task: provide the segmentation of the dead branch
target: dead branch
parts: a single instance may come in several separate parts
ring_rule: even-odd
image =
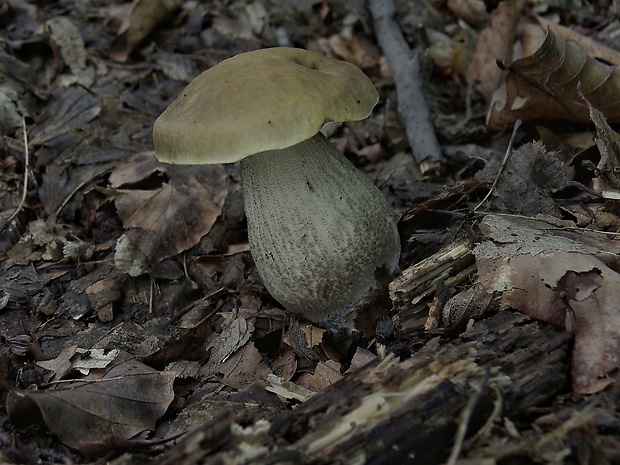
[[[412,51],[405,40],[397,23],[393,18],[395,8],[392,0],[369,0],[369,6],[374,22],[377,40],[393,71],[395,84],[398,97],[398,110],[403,121],[413,154],[423,173],[436,168],[438,164],[442,163],[443,159],[431,120],[428,106],[424,96],[424,88],[420,71],[419,56],[419,48]]]

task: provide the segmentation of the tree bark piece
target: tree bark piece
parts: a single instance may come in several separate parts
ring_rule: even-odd
[[[218,419],[191,433],[178,445],[165,453],[158,464],[187,465],[197,463],[229,463],[233,456],[235,464],[342,464],[355,463],[378,464],[395,462],[430,465],[443,463],[450,453],[462,410],[479,389],[482,393],[468,421],[468,436],[473,435],[492,415],[497,392],[501,392],[505,415],[517,420],[529,408],[544,404],[566,387],[569,335],[533,321],[518,313],[501,312],[490,318],[477,323],[459,338],[444,345],[435,338],[420,351],[402,362],[391,354],[382,361],[370,364],[270,422],[258,418],[236,421],[224,412]]]
[[[393,71],[398,99],[398,110],[402,118],[414,157],[423,173],[436,168],[438,164],[442,163],[443,159],[431,120],[428,106],[424,97],[425,93],[420,72],[419,55],[419,49],[412,51],[403,36],[398,24],[394,19],[395,8],[392,0],[369,0],[369,8],[374,21],[377,40]]]

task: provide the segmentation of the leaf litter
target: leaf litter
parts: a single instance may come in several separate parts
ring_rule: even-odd
[[[155,422],[166,410],[174,398],[172,386],[175,374],[157,371],[131,358],[127,358],[123,361],[117,360],[113,366],[96,374],[91,370],[92,374],[82,379],[58,383],[49,389],[41,390],[12,391],[7,398],[7,413],[14,422],[19,423],[23,419],[33,417],[29,410],[36,408],[49,429],[59,437],[65,444],[78,449],[105,442],[112,438],[128,439],[145,430],[154,429]]]
[[[64,460],[84,461],[113,453],[118,463],[140,463],[163,457],[161,463],[183,463],[179,450],[189,450],[206,461],[235,455],[237,463],[266,463],[267,452],[295,454],[300,444],[325,441],[322,411],[335,422],[346,417],[340,401],[352,408],[360,425],[371,425],[372,413],[356,406],[390,401],[382,394],[408,388],[392,378],[400,368],[421,366],[433,358],[435,373],[451,372],[439,358],[465,335],[482,327],[505,309],[522,313],[509,328],[516,333],[536,319],[573,338],[567,366],[548,348],[556,378],[531,396],[526,416],[496,398],[496,418],[461,450],[459,463],[497,463],[525,458],[536,463],[607,463],[619,447],[617,397],[619,353],[617,326],[618,234],[616,100],[618,43],[605,5],[586,6],[578,13],[517,2],[450,1],[445,4],[398,4],[396,19],[411,47],[420,42],[421,31],[434,43],[423,56],[428,93],[445,162],[438,170],[421,174],[408,143],[393,72],[377,40],[378,29],[366,8],[354,2],[179,2],[138,0],[122,6],[62,2],[53,5],[9,3],[0,12],[6,47],[0,52],[0,131],[0,272],[0,380],[9,418],[0,432],[15,438],[12,450],[2,445],[3,460],[40,462],[51,446]],[[298,46],[353,62],[373,79],[383,98],[370,119],[329,128],[331,140],[382,188],[400,221],[403,272],[390,284],[392,308],[372,339],[340,339],[320,328],[293,321],[265,291],[248,252],[237,167],[181,167],[158,164],[152,155],[151,122],[197,73],[236,53],[269,46]],[[124,456],[118,451],[180,433],[191,443]],[[460,388],[443,392],[445,382],[431,390],[447,405],[467,389],[457,373],[479,373],[468,361],[450,377]],[[501,131],[519,118],[525,122],[503,172],[496,178],[508,136]],[[548,380],[538,361],[528,375],[498,382],[506,397],[521,395],[510,390],[530,377]],[[366,448],[392,426],[387,422],[356,443]],[[55,442],[23,422],[37,417],[59,440]],[[31,162],[24,160],[21,132],[22,116],[26,116]],[[406,453],[437,451],[426,463],[446,463],[447,451],[414,448]],[[9,223],[22,195],[24,174],[30,177],[24,207]],[[339,460],[337,449],[324,449],[322,462]],[[519,342],[509,333],[502,346],[518,351]],[[465,339],[467,356],[486,349]],[[472,211],[495,185],[482,210]],[[114,362],[107,359],[119,349],[127,353]],[[439,434],[440,416],[428,419]],[[432,442],[452,443],[452,433]],[[394,362],[392,352],[411,362]],[[450,412],[451,426],[461,412]],[[541,325],[527,337],[546,331]],[[415,425],[408,437],[419,438]],[[372,373],[385,373],[381,382]]]

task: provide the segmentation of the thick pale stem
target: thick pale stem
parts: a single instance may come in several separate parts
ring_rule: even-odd
[[[260,153],[242,160],[242,179],[250,248],[259,272],[268,291],[288,310],[318,324],[331,327],[342,323],[359,302],[377,284],[376,269],[383,267],[391,274],[397,267],[400,248],[398,233],[387,204],[381,193],[368,178],[356,169],[320,132],[315,137],[286,149]]]

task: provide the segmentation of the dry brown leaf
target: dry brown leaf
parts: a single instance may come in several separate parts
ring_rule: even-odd
[[[243,318],[237,318],[224,328],[221,333],[217,334],[210,343],[208,347],[211,351],[209,362],[206,368],[213,369],[226,361],[231,356],[247,343],[254,332],[254,325]]]
[[[607,373],[618,368],[620,361],[620,311],[616,303],[620,300],[620,275],[618,271],[617,246],[614,242],[597,240],[587,236],[571,235],[546,223],[522,218],[512,218],[497,216],[486,216],[481,225],[481,229],[489,239],[479,244],[474,251],[476,257],[481,284],[490,292],[503,292],[502,300],[509,306],[550,324],[561,330],[571,331],[575,338],[572,360],[571,374],[573,390],[577,393],[596,393],[612,382]]]
[[[511,2],[503,0],[492,13],[490,23],[479,35],[475,53],[466,73],[467,82],[483,95],[486,101],[490,101],[493,93],[500,84],[503,72],[497,65],[497,61],[512,61],[512,48],[516,34],[516,25],[519,21],[522,1]]]
[[[304,373],[299,377],[298,384],[303,387],[315,392],[319,392],[330,386],[343,378],[341,371],[341,365],[332,359],[327,361],[318,363],[313,373]]]
[[[154,30],[156,26],[170,14],[179,8],[183,2],[180,0],[134,0],[129,13],[121,26],[117,36],[111,41],[109,53],[114,60],[121,62],[125,62],[136,47]]]
[[[100,113],[102,109],[102,103],[100,98],[80,87],[72,86],[59,92],[52,105],[48,106],[43,116],[40,124],[33,130],[29,136],[31,145],[41,145],[55,138],[64,134],[76,132],[84,129],[88,123],[97,117]]]
[[[472,26],[477,27],[483,26],[489,19],[489,15],[487,12],[485,2],[481,0],[447,0],[447,7],[454,16],[463,20]]]
[[[86,65],[87,54],[85,49],[84,42],[78,29],[69,19],[63,16],[58,16],[49,19],[45,23],[50,35],[53,45],[58,48],[58,52],[62,58],[64,62],[74,74],[78,74]]]
[[[34,410],[38,410],[48,428],[65,444],[75,449],[86,448],[96,444],[106,443],[114,438],[128,439],[145,430],[154,430],[156,422],[165,412],[174,398],[173,388],[174,374],[155,370],[133,359],[129,359],[114,366],[98,379],[94,376],[57,385],[52,389],[37,391],[12,391],[7,398],[7,411],[12,422],[23,427],[23,422]]]
[[[60,380],[69,373],[73,368],[72,360],[77,351],[78,347],[75,345],[67,347],[55,358],[56,359],[40,361],[36,363],[52,373],[46,378],[46,382]]]
[[[214,371],[221,376],[221,382],[230,387],[241,390],[255,383],[266,384],[265,380],[271,371],[264,362],[261,354],[256,348],[253,342],[248,342],[223,363],[216,367]]]
[[[541,29],[545,31],[549,29],[566,41],[577,44],[579,48],[590,56],[611,65],[620,66],[620,52],[605,46],[597,42],[590,37],[585,36],[570,28],[544,18],[539,16],[534,16],[533,19],[540,25]]]
[[[349,367],[346,372],[348,374],[356,371],[371,362],[377,359],[377,355],[361,347],[357,347],[356,351],[352,359]]]
[[[549,195],[565,187],[569,179],[568,170],[560,159],[545,150],[541,143],[536,142],[526,144],[511,152],[509,159],[495,187],[494,194],[490,201],[493,208],[499,211],[533,216],[537,214],[560,216],[555,203]],[[497,165],[489,164],[487,169],[480,173],[478,178],[492,180],[496,177]]]
[[[271,372],[262,359],[262,355],[256,348],[250,338],[254,332],[254,327],[252,323],[243,318],[237,318],[229,323],[221,332],[213,337],[208,346],[210,353],[209,361],[201,369],[201,376],[210,379],[214,378],[231,387],[238,389],[242,389],[258,381],[265,379]]]
[[[517,119],[528,121],[539,119],[566,120],[584,123],[590,122],[588,108],[580,97],[577,88],[580,83],[584,94],[592,104],[602,112],[610,123],[620,122],[620,71],[589,56],[571,42],[567,42],[549,30],[544,42],[535,54],[515,61],[507,67],[506,81],[497,89],[493,96],[487,120],[487,126],[491,128],[499,128],[512,125]]]
[[[595,190],[601,193],[604,198],[620,199],[620,135],[611,128],[607,122],[603,114],[595,108],[585,99],[590,112],[590,116],[595,125],[597,134],[596,141],[601,157],[597,166],[598,176],[593,181],[593,185]]]
[[[130,184],[137,184],[152,176],[167,174],[171,180],[157,188],[148,190],[134,189],[116,189],[118,194],[115,198],[116,207],[132,244],[153,262],[157,263],[165,258],[173,256],[194,246],[211,228],[220,214],[228,192],[226,170],[220,165],[190,166],[166,165],[159,163],[151,152],[137,154],[126,161],[113,172],[110,178],[112,186],[117,188]]]
[[[470,29],[460,28],[455,33],[450,36],[444,33],[430,29],[426,30],[430,43],[428,51],[431,58],[432,58],[437,71],[443,74],[448,75],[455,73],[459,75],[464,75],[467,71],[470,65],[472,59],[477,37]]]
[[[323,338],[327,333],[327,331],[321,328],[308,324],[301,324],[300,328],[305,337],[305,339],[309,348],[313,348],[317,346],[323,342]]]
[[[274,374],[284,381],[288,382],[292,379],[297,370],[297,358],[294,351],[290,348],[286,348],[283,354],[279,355],[276,359],[272,361],[271,368]]]
[[[355,35],[349,38],[344,37],[342,33],[331,35],[327,40],[331,52],[340,58],[353,64],[362,69],[368,69],[378,65],[381,59],[381,55],[376,46],[365,40]]]
[[[54,359],[50,360],[38,361],[38,365],[50,371],[50,376],[46,378],[46,382],[53,381],[57,381],[63,378],[70,372],[74,370],[84,375],[88,375],[91,369],[105,369],[116,359],[119,354],[119,349],[106,350],[102,349],[83,349],[73,345],[66,348]]]
[[[73,75],[75,80],[85,87],[89,87],[93,83],[94,77],[94,70],[88,69],[86,65],[87,55],[83,39],[77,27],[67,18],[63,16],[57,16],[46,21],[46,26],[49,32],[55,54],[58,54],[64,63],[70,70]]]

